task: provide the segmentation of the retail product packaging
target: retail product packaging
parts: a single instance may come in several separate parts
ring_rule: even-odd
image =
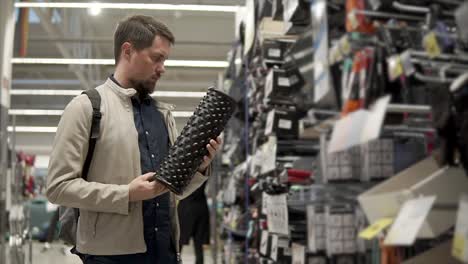
[[[284,35],[285,29],[291,23],[280,21],[276,21],[274,20],[270,17],[265,17],[261,19],[258,29],[259,33],[258,35],[260,43],[262,44],[265,40],[270,39],[295,39],[298,37],[294,35],[287,35],[286,37],[285,33]]]
[[[267,63],[282,64],[284,59],[285,50],[287,46],[285,42],[281,42],[276,40],[266,40],[263,42],[262,49],[263,59],[265,63]]]
[[[265,131],[265,135],[270,135],[275,134],[279,138],[298,138],[298,131],[299,127],[298,122],[299,121],[295,111],[280,110],[274,109],[268,113]]]
[[[387,178],[394,175],[394,144],[392,139],[379,139],[367,143],[361,146],[362,174],[361,172],[362,180],[365,181],[376,179]]]
[[[301,89],[305,83],[303,78],[296,67],[288,70],[273,68],[271,68],[266,78],[265,87],[265,92],[264,94],[265,98],[286,98],[290,96],[294,93]]]
[[[451,241],[447,241],[415,257],[408,259],[401,264],[458,264],[462,263],[457,260],[451,256]]]
[[[456,210],[456,206],[461,193],[466,191],[466,186],[468,186],[468,179],[461,168],[453,167],[449,167],[439,168],[433,157],[428,157],[360,195],[358,200],[368,219],[371,224],[383,218],[389,217],[393,218],[397,216],[403,204],[408,200],[423,196],[435,195],[436,199],[435,204],[423,225],[418,235],[418,238],[434,238],[446,231],[455,224]],[[450,205],[455,205],[452,210]]]

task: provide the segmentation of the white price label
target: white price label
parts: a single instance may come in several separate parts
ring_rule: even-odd
[[[262,231],[261,235],[260,252],[262,255],[266,255],[267,254],[268,244],[268,232],[264,230],[265,231]]]
[[[317,251],[316,242],[316,236],[317,238],[316,231],[316,227],[317,225],[315,221],[315,207],[311,205],[309,205],[306,212],[307,214],[307,221],[308,241],[308,248],[311,252],[315,252]]]
[[[463,195],[460,201],[459,209],[458,211],[455,232],[452,250],[452,255],[461,261],[468,262],[468,195]]]
[[[417,235],[429,213],[436,198],[434,195],[429,197],[419,198],[410,200],[404,203],[394,223],[390,229],[388,234],[384,242],[385,245],[404,245],[408,246],[412,245],[416,239]]]
[[[283,119],[279,119],[279,122],[278,127],[282,129],[288,129],[288,130],[292,128],[292,121],[290,120]]]
[[[289,235],[288,220],[287,198],[287,194],[275,195],[267,195],[267,200],[268,206],[267,211],[268,231],[272,233],[280,234]]]
[[[305,247],[299,244],[293,243],[292,246],[292,264],[305,264]]]
[[[272,235],[271,250],[270,257],[275,261],[277,261],[278,249],[278,235]]]
[[[280,58],[281,56],[281,50],[279,49],[272,48],[268,49],[268,56],[271,57]]]
[[[290,82],[289,78],[283,77],[279,77],[278,80],[278,85],[281,86],[285,86],[289,87],[290,86]]]

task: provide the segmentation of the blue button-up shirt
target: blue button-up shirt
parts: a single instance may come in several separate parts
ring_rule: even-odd
[[[168,151],[170,143],[167,128],[162,114],[156,107],[152,98],[148,95],[142,99],[137,94],[132,99],[135,126],[138,133],[138,137],[142,174],[150,172],[156,172]],[[147,247],[147,258],[153,264],[167,264],[177,263],[177,259],[175,249],[172,243],[170,217],[170,197],[168,191],[167,193],[150,200],[143,201],[144,236]],[[111,79],[118,84],[114,78]]]

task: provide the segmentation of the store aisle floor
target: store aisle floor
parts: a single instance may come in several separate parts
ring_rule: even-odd
[[[52,244],[50,249],[44,252],[41,252],[43,248],[43,244],[35,242],[33,245],[33,260],[32,264],[82,264],[77,257],[69,253],[69,248],[64,246],[59,243]],[[190,246],[184,247],[182,258],[184,264],[191,264],[195,263],[195,257],[193,249],[193,245],[188,245]],[[213,262],[211,258],[211,251],[207,248],[205,251],[205,264],[212,264]]]

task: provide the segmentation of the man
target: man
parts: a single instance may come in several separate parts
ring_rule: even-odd
[[[204,258],[203,245],[208,245],[210,242],[210,221],[209,210],[205,193],[206,181],[204,184],[185,199],[178,204],[178,211],[180,222],[181,234],[180,238],[181,250],[184,245],[188,245],[191,238],[193,238],[194,250],[196,259],[195,264],[204,264]]]
[[[153,91],[158,80],[165,73],[164,62],[169,56],[174,40],[172,33],[165,25],[148,16],[133,16],[119,23],[114,36],[114,52],[116,63],[115,73],[102,85],[96,88],[101,97],[101,128],[86,182],[81,177],[81,172],[88,148],[92,109],[89,99],[84,95],[74,98],[66,108],[59,124],[49,164],[49,173],[47,181],[47,197],[53,203],[81,209],[77,229],[76,250],[84,255],[84,264],[101,263],[138,263],[167,264],[176,263],[180,260],[179,247],[179,225],[176,207],[176,199],[183,199],[200,186],[207,178],[207,169],[221,143],[221,139],[211,140],[207,148],[209,152],[183,195],[177,197],[157,181],[152,182],[148,181],[157,169],[176,138],[175,122],[170,111],[174,107],[154,100],[149,96]]]

